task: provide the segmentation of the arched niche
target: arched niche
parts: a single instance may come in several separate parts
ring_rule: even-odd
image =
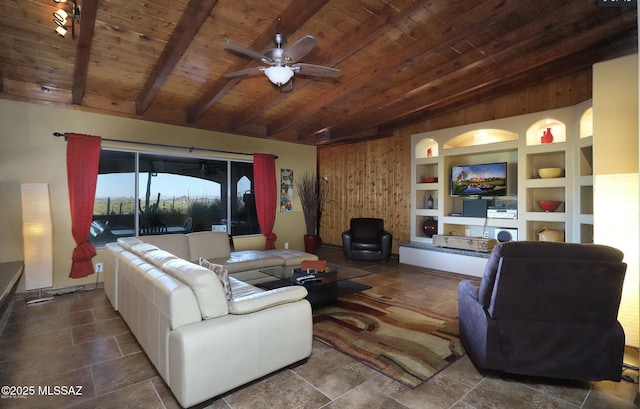
[[[443,145],[444,149],[448,149],[489,144],[503,142],[518,140],[519,136],[515,133],[498,129],[476,129],[456,136],[452,138]]]
[[[550,129],[553,136],[553,143],[566,142],[566,127],[564,123],[558,120],[551,118],[546,118],[536,122],[527,129],[526,136],[526,144],[529,146],[542,144],[542,137],[547,129]]]
[[[583,114],[580,119],[580,138],[584,138],[589,137],[593,135],[593,110],[590,106]]]
[[[416,158],[437,157],[439,154],[438,143],[434,139],[430,138],[423,138],[416,144],[414,153]]]

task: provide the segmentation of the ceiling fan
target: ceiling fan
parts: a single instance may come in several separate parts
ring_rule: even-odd
[[[310,52],[316,45],[317,41],[312,35],[306,35],[287,48],[282,48],[286,43],[286,37],[281,34],[277,34],[272,38],[275,48],[269,50],[264,55],[226,39],[222,41],[228,49],[235,51],[243,55],[257,60],[269,65],[268,67],[254,67],[224,74],[224,77],[235,77],[264,72],[271,82],[277,86],[281,87],[289,82],[295,73],[300,75],[335,78],[341,75],[341,70],[324,66],[303,63],[297,62]]]

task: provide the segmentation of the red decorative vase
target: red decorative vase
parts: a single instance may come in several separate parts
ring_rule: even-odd
[[[305,234],[304,237],[304,242],[305,252],[313,254],[316,254],[317,247],[319,243],[319,236],[314,234]]]
[[[543,132],[543,136],[541,138],[541,143],[545,144],[554,142],[553,141],[553,136],[551,132],[551,128],[547,128],[547,130]]]

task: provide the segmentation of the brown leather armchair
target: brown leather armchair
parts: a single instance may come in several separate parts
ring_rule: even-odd
[[[462,344],[472,361],[480,368],[515,374],[588,381],[595,380],[621,380],[625,339],[624,332],[617,318],[626,268],[621,251],[608,246],[583,244],[526,241],[501,243],[492,250],[479,288],[467,279],[459,284],[459,305],[460,335]]]
[[[373,261],[388,260],[391,254],[392,240],[392,235],[388,232],[384,230],[384,220],[377,218],[352,218],[350,221],[350,229],[342,233],[343,251],[346,258],[350,260],[369,260]]]

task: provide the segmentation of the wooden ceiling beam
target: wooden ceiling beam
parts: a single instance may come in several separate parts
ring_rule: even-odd
[[[190,0],[187,6],[152,70],[136,101],[136,111],[138,115],[143,115],[149,107],[165,82],[184,54],[211,12],[218,2],[218,0]]]
[[[288,128],[304,123],[307,119],[317,117],[324,107],[346,99],[352,94],[358,92],[366,87],[381,83],[392,74],[402,71],[418,63],[464,39],[471,36],[481,30],[493,20],[502,18],[512,13],[514,7],[518,7],[523,3],[516,0],[484,2],[459,17],[458,21],[467,22],[471,19],[477,22],[473,27],[456,30],[455,24],[445,38],[434,47],[429,46],[427,41],[424,46],[417,43],[412,47],[406,48],[375,63],[376,69],[350,79],[348,84],[338,86],[332,91],[297,109],[295,117],[275,122],[267,126],[274,135]],[[314,134],[315,130],[311,132],[299,132],[303,137]]]
[[[397,101],[382,108],[384,115],[374,114],[359,117],[359,123],[346,121],[332,129],[331,135],[337,139],[358,131],[365,122],[368,126],[377,125],[387,130],[395,120],[396,125],[416,122],[418,117],[424,119],[428,116],[433,116],[435,112],[442,115],[446,110],[461,108],[460,101],[468,101],[468,104],[477,103],[479,98],[490,94],[495,96],[501,92],[506,93],[516,88],[524,88],[535,85],[539,78],[553,79],[592,65],[594,60],[615,56],[621,53],[637,51],[637,37],[626,36],[615,43],[608,41],[586,48],[578,52],[566,52],[575,49],[576,44],[604,38],[602,33],[627,32],[636,17],[629,14],[624,23],[619,20],[605,24],[595,30],[571,36],[564,41],[556,43],[542,50],[505,63],[496,68],[488,67],[479,70],[460,72],[442,79],[451,87],[445,89],[437,84],[429,84],[429,89],[433,90],[432,99],[425,104],[423,96],[415,95],[404,101]],[[460,77],[471,78],[464,82],[458,81]],[[544,73],[545,75],[531,75],[532,72]],[[378,120],[383,117],[383,121]]]
[[[313,63],[332,67],[338,64],[368,45],[399,22],[407,18],[423,7],[426,1],[420,1],[413,3],[408,3],[403,10],[398,10],[398,4],[389,5],[381,12],[371,16],[364,22],[360,24],[354,32],[346,33],[340,41],[319,61]],[[266,94],[234,117],[231,121],[232,128],[236,128],[256,119],[272,107],[281,102],[292,94],[273,91]],[[296,76],[294,91],[298,91],[314,80]],[[282,129],[274,129],[275,134]]]
[[[76,52],[72,88],[71,92],[72,96],[72,104],[81,105],[84,97],[91,51],[95,29],[98,5],[98,0],[84,0],[82,3],[81,21],[79,25],[80,30]]]
[[[254,41],[248,48],[255,50],[262,50],[268,48],[271,43],[272,36],[278,32],[288,33],[296,31],[324,6],[328,3],[328,0],[315,0],[306,2],[292,1],[279,18],[272,22],[264,31],[265,34]],[[241,80],[237,79],[230,79],[223,76],[215,81],[203,94],[194,105],[188,110],[187,121],[192,123],[198,120],[208,111],[231,89]],[[250,64],[243,60],[239,60],[226,72],[231,72],[239,70],[246,67]]]
[[[393,86],[362,102],[350,101],[350,105],[355,107],[343,115],[324,118],[318,118],[323,127],[347,129],[353,129],[364,124],[368,127],[374,125],[380,125],[381,117],[386,122],[393,119],[394,106],[403,105],[410,113],[414,111],[413,107],[440,103],[439,92],[446,97],[451,97],[450,89],[442,89],[446,86],[453,87],[462,85],[466,89],[471,89],[479,80],[478,73],[485,73],[496,82],[515,71],[521,72],[550,62],[578,47],[582,48],[603,38],[603,31],[598,29],[597,34],[588,34],[595,30],[584,31],[570,34],[562,33],[571,42],[560,46],[552,36],[555,26],[561,29],[571,26],[577,31],[581,25],[577,24],[584,16],[580,13],[576,12],[576,4],[568,3],[552,16],[547,16],[548,29],[540,32],[539,21],[534,21],[506,34],[483,47],[485,53],[482,58],[475,58],[471,64],[467,63],[464,54],[457,59],[447,62],[446,67],[439,66],[411,77],[403,82],[393,81]],[[542,56],[537,53],[527,52],[522,59],[513,60],[513,54],[523,54],[522,50],[535,47],[544,42],[548,42],[552,46],[545,48],[547,52]],[[621,20],[617,19],[607,26],[609,31],[617,31]],[[298,131],[302,135],[313,135],[315,129],[310,128]],[[442,72],[449,73],[442,76]],[[573,48],[566,47],[570,44]],[[600,12],[596,9],[594,13]]]

